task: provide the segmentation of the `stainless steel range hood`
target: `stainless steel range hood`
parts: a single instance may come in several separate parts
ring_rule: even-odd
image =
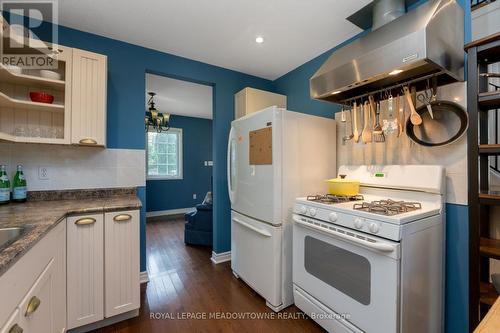
[[[428,2],[382,26],[347,45],[335,51],[310,80],[310,94],[312,98],[326,101],[339,102],[374,91],[421,77],[436,73],[438,86],[440,85],[463,80],[464,54],[463,48],[464,40],[464,15],[463,10],[455,0],[429,0]]]

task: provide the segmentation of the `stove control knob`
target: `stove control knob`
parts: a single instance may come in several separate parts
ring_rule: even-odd
[[[369,228],[372,233],[378,233],[379,229],[380,229],[380,227],[377,223],[373,222],[371,224],[370,222]]]
[[[316,209],[315,208],[311,208],[309,209],[309,213],[311,216],[315,216],[316,214]]]
[[[304,206],[300,206],[299,210],[301,214],[306,214],[307,212],[307,208]]]
[[[329,219],[332,223],[333,222],[337,221],[337,214],[334,212],[333,212],[329,214]]]
[[[364,225],[364,223],[363,219],[359,218],[357,218],[354,220],[354,224],[355,228],[360,229],[362,229]]]

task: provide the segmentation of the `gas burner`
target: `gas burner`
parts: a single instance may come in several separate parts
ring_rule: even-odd
[[[353,209],[358,210],[375,213],[375,214],[386,215],[390,216],[413,211],[422,208],[421,203],[417,202],[396,201],[389,199],[384,200],[380,200],[369,202],[356,203],[353,205]]]
[[[332,204],[345,202],[356,201],[364,200],[364,198],[362,195],[350,196],[341,196],[329,194],[324,194],[326,195],[319,195],[307,196],[307,200],[309,201],[322,203],[327,204]]]

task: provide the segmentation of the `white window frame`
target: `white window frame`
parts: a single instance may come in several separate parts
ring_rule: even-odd
[[[179,169],[178,175],[174,176],[152,175],[151,177],[149,174],[148,153],[149,155],[148,148],[148,133],[146,133],[146,180],[183,180],[183,132],[182,128],[171,128],[166,132],[161,133],[167,133],[178,132],[178,147],[177,151],[178,171]],[[157,132],[152,127],[148,132]]]

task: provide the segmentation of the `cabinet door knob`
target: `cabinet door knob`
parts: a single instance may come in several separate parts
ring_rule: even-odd
[[[96,221],[96,219],[92,218],[81,218],[73,222],[77,225],[85,225],[94,224]]]
[[[15,324],[9,329],[8,333],[23,333],[23,330],[17,323]]]
[[[130,220],[132,217],[131,215],[127,214],[120,214],[118,215],[117,215],[113,218],[115,222],[122,222]]]
[[[38,297],[34,296],[30,299],[30,300],[27,306],[25,314],[25,317],[29,316],[37,310],[41,303],[41,301]]]
[[[87,138],[79,140],[80,145],[81,144],[88,145],[97,145],[97,141],[91,138]]]

